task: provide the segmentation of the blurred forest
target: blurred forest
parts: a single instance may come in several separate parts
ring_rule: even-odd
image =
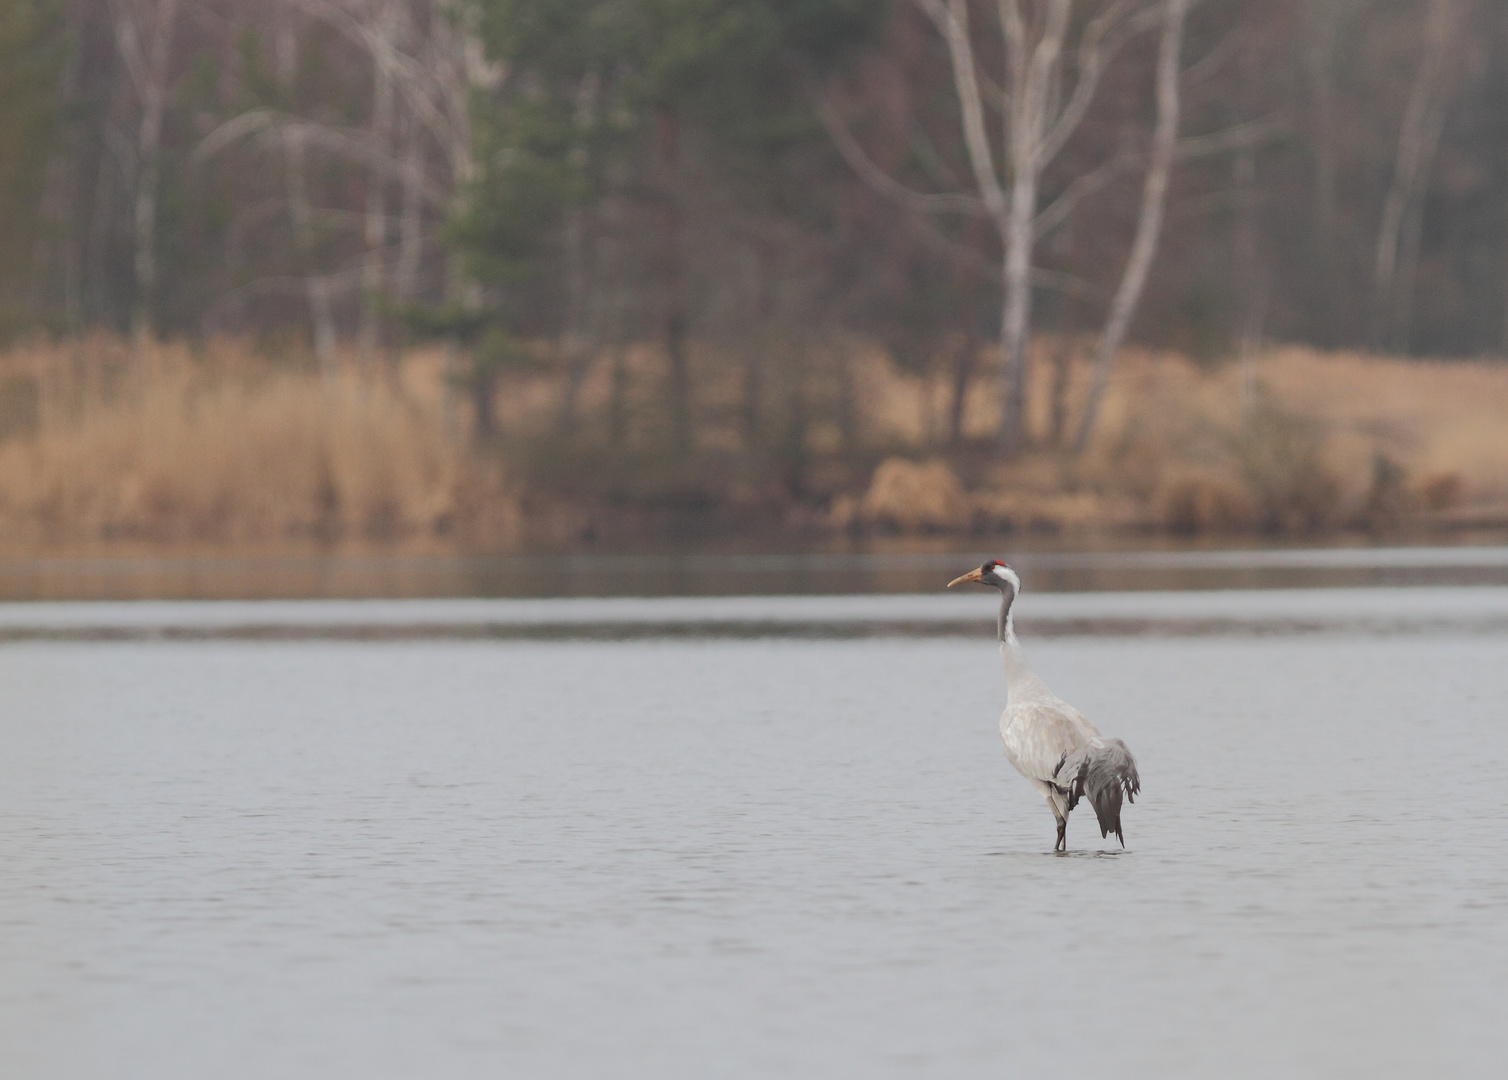
[[[1508,355],[1508,6],[1483,0],[146,0],[0,0],[0,520],[4,537],[173,541],[449,537],[480,545],[576,541],[638,530],[1309,530],[1502,523],[1506,516]]]

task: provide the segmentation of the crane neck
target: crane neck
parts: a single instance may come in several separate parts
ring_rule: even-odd
[[[1007,584],[1000,588],[1002,600],[997,622],[998,637],[1002,645],[1002,650],[1007,644],[1019,646],[1014,632],[1012,616],[1012,610],[1016,595],[1016,590],[1012,585]]]
[[[1029,665],[1014,631],[1012,613],[1016,590],[1008,586],[1002,589],[1002,603],[998,620],[998,632],[1001,657],[1007,683],[1008,699],[1017,699],[1047,692],[1045,686]]]
[[[1019,643],[1013,635],[1007,640],[1000,641],[1001,658],[1007,684],[1008,701],[1016,701],[1047,693],[1045,685],[1029,664]]]

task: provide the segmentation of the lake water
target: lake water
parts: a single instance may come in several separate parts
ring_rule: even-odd
[[[1052,816],[1003,758],[995,726],[1005,691],[988,627],[989,595],[551,604],[14,605],[0,610],[0,1075],[33,1078],[911,1077],[1003,1077],[1059,1072],[1127,1077],[1497,1077],[1508,1053],[1508,589],[1422,588],[1024,596],[1026,649],[1046,681],[1136,751],[1145,793],[1125,814],[1126,852],[1101,839],[1086,807],[1070,819],[1068,857],[1052,856]]]
[[[930,592],[966,568],[1009,548],[1011,560],[1034,592],[1411,585],[1508,585],[1508,546],[1098,551],[1023,550],[1015,543],[993,550],[962,552],[913,540],[892,542],[895,547],[783,554],[626,552],[494,556],[311,555],[299,557],[16,558],[0,560],[0,601],[170,599],[603,597],[837,594]]]

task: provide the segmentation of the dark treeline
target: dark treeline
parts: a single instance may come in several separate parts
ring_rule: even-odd
[[[1211,360],[1270,339],[1433,355],[1501,354],[1508,342],[1508,7],[1485,0],[814,0],[0,0],[0,325],[8,335],[107,328],[160,337],[244,333],[306,345],[322,359],[344,344],[367,356],[426,333],[469,343],[479,402],[512,367],[553,367],[565,385],[559,423],[569,428],[589,365],[646,345],[665,360],[663,436],[670,448],[690,448],[697,357],[712,355],[740,389],[727,421],[753,444],[800,440],[804,401],[821,399],[841,430],[852,400],[836,342],[880,343],[905,368],[946,366],[961,391],[991,357],[1004,355],[1004,439],[1016,440],[1025,344],[1033,330],[1082,334],[1110,358],[1125,335]]]

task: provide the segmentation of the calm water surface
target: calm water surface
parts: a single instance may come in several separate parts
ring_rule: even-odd
[[[0,653],[0,1075],[30,1078],[1024,1076],[1034,1071],[1115,1076],[1498,1077],[1508,1055],[1508,634],[1448,628],[1427,633],[1064,637],[1027,643],[1046,681],[1138,753],[1145,794],[1126,814],[1127,852],[1111,852],[1083,807],[1069,823],[1070,857],[1053,857],[1051,814],[1004,760],[994,728],[1004,686],[988,636],[866,639],[10,642]]]
[[[1139,590],[1248,589],[1422,585],[1508,585],[1508,545],[1467,544],[1458,546],[1361,548],[1090,551],[1035,550],[1003,537],[988,550],[917,549],[924,541],[891,541],[889,548],[800,553],[685,553],[601,551],[588,553],[493,556],[314,555],[299,557],[0,558],[0,601],[171,599],[306,599],[484,597],[718,596],[933,592],[960,570],[1006,551],[1034,592]]]

